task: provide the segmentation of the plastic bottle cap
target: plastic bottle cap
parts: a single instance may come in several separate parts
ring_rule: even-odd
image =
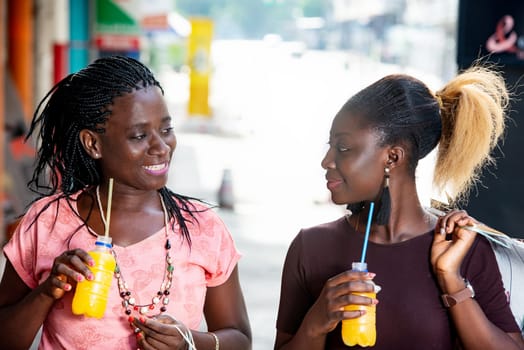
[[[110,248],[112,247],[112,238],[108,236],[98,236],[97,240],[95,243],[96,246],[104,246]]]
[[[367,263],[357,262],[353,262],[352,265],[352,270],[355,271],[364,272],[368,272],[367,267]],[[375,293],[377,293],[381,290],[381,286],[380,286],[376,284],[372,281],[366,283],[370,283],[374,285],[374,289]]]
[[[367,263],[363,262],[353,262],[352,265],[352,270],[357,271],[363,272],[367,272]]]

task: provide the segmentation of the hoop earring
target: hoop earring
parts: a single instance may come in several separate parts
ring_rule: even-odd
[[[376,223],[380,225],[384,225],[388,223],[391,209],[391,201],[389,187],[390,170],[387,166],[384,170],[384,184],[380,198],[380,205],[376,215]]]

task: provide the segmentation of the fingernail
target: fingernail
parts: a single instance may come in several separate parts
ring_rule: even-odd
[[[377,305],[379,303],[378,299],[372,299],[372,303],[373,305]]]
[[[440,229],[440,233],[441,235],[445,235],[446,231],[444,227],[441,227]]]
[[[72,287],[70,286],[72,285],[67,284],[65,285],[64,286],[64,290],[69,291],[70,291]]]
[[[376,276],[376,274],[371,272],[368,272],[367,274],[367,278],[368,277],[372,279]]]
[[[142,315],[139,319],[139,320],[141,323],[145,323],[145,319]]]
[[[91,281],[94,280],[94,275],[92,274],[88,274],[87,279]]]
[[[94,260],[90,260],[89,262],[89,266],[91,266],[91,267],[95,266],[95,261]]]
[[[130,322],[128,323],[133,323],[134,319],[135,319],[134,316],[129,316],[128,321]]]
[[[140,332],[136,334],[136,336],[137,340],[141,340],[144,336],[142,332]]]
[[[79,283],[80,282],[84,280],[84,277],[81,275],[79,273],[76,277],[76,279]]]

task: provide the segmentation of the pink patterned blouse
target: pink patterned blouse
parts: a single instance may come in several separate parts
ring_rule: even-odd
[[[195,214],[199,223],[188,223],[192,242],[191,250],[178,232],[178,226],[174,231],[169,227],[168,233],[172,247],[170,251],[174,266],[173,281],[167,312],[192,329],[199,329],[203,320],[203,309],[207,287],[218,286],[226,281],[235,267],[240,257],[230,234],[221,219],[210,209]],[[55,197],[49,197],[36,202],[27,212],[12,238],[4,248],[5,254],[23,281],[31,288],[35,288],[48,277],[54,258],[69,249],[80,248],[89,251],[94,247],[96,237],[85,228],[73,234],[82,222],[64,199],[52,203],[40,216],[34,226],[28,227],[42,208]],[[72,291],[57,301],[45,320],[39,349],[90,349],[103,347],[109,349],[137,349],[136,339],[125,314],[115,279],[113,282],[104,318],[98,319],[75,315],[71,313]],[[149,304],[160,288],[165,268],[165,229],[161,230],[142,241],[127,247],[114,246],[118,264],[132,294],[137,300],[137,304]],[[76,211],[76,202],[71,201],[72,208]],[[196,208],[204,208],[201,204],[195,203]]]

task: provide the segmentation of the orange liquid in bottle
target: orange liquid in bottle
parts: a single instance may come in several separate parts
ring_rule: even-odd
[[[89,268],[94,275],[94,279],[90,281],[87,279],[78,283],[76,289],[72,304],[72,313],[78,315],[84,315],[88,317],[101,318],[104,316],[109,292],[116,264],[114,257],[108,249],[100,251],[96,250],[88,252],[95,261],[95,266]]]
[[[348,311],[364,310],[367,312],[358,318],[342,320],[342,338],[344,343],[348,346],[353,346],[358,345],[363,347],[374,346],[376,342],[376,305],[371,305],[367,306],[363,305],[348,305],[343,308]],[[376,298],[376,293],[353,293],[371,298]]]

